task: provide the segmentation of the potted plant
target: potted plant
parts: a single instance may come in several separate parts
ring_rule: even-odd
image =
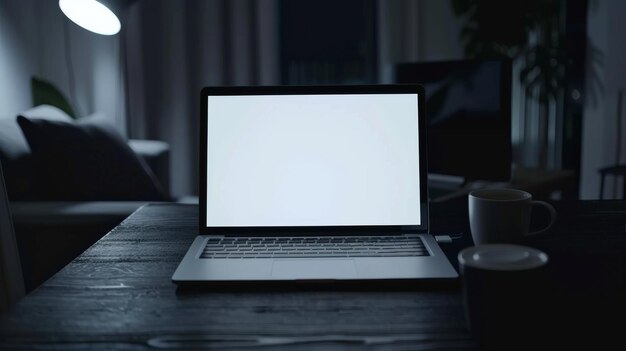
[[[523,144],[536,142],[535,155],[527,155],[533,152],[532,147],[528,150],[520,149],[514,158],[526,166],[533,166],[541,168],[548,168],[549,136],[549,121],[551,106],[556,106],[563,93],[566,69],[572,62],[567,56],[566,52],[562,18],[561,14],[564,2],[556,0],[500,1],[496,0],[451,0],[455,14],[463,21],[461,36],[465,44],[465,55],[470,58],[506,57],[521,63],[518,79],[523,91],[523,117],[526,125]],[[537,122],[536,128],[528,129],[528,123],[534,109]],[[599,53],[592,48],[592,52],[598,57]]]

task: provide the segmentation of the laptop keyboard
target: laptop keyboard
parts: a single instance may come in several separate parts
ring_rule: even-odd
[[[313,258],[334,257],[383,257],[430,256],[420,237],[398,236],[351,236],[349,237],[263,237],[209,238],[200,257],[208,259],[213,258],[241,259],[250,258],[304,258],[309,257]]]

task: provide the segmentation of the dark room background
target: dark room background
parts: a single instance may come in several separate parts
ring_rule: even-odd
[[[626,161],[626,143],[622,141],[626,123],[619,123],[626,85],[626,48],[622,37],[626,30],[626,2],[617,0],[470,1],[442,0],[296,0],[140,0],[125,2],[118,14],[123,28],[116,36],[98,36],[75,25],[64,16],[55,0],[0,0],[0,118],[11,118],[32,106],[30,80],[34,75],[53,83],[69,97],[81,117],[97,111],[105,113],[123,135],[136,139],[154,139],[168,142],[171,149],[171,191],[176,196],[197,195],[199,93],[202,86],[239,85],[375,84],[392,82],[396,63],[506,56],[513,59],[512,118],[513,159],[515,166],[551,169],[570,169],[576,172],[578,197],[585,199],[598,198],[599,168]],[[610,198],[622,193],[621,182],[608,182],[606,193]],[[549,72],[548,77],[534,79],[537,70],[523,71],[529,67]]]

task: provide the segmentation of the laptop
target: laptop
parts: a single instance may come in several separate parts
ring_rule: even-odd
[[[376,85],[371,86],[261,87],[206,87],[201,93],[199,232],[171,278],[176,283],[214,282],[218,283],[275,281],[351,281],[456,278],[457,274],[429,231],[424,101],[424,89],[418,85]]]

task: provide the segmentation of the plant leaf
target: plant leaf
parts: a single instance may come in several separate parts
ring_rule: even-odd
[[[40,78],[32,77],[31,80],[31,87],[33,102],[33,106],[36,106],[46,104],[54,106],[60,109],[73,118],[76,118],[75,110],[67,99],[60,90],[51,83]]]

